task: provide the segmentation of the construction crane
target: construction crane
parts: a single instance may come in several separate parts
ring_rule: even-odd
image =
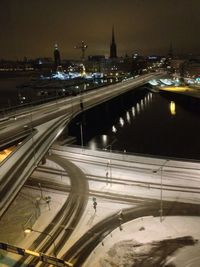
[[[82,54],[81,57],[82,61],[86,60],[85,59],[85,50],[87,49],[88,45],[84,43],[86,42],[82,41],[81,44],[79,44],[73,48],[77,49],[81,49]]]

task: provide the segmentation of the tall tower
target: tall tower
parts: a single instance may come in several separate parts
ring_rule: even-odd
[[[112,28],[112,39],[110,47],[110,58],[117,58],[117,49],[115,41],[114,30],[114,25]]]
[[[170,43],[170,45],[168,53],[168,57],[169,59],[173,59],[173,50],[172,43]]]
[[[60,53],[58,49],[58,45],[56,44],[55,43],[54,50],[54,63],[57,70],[57,67],[61,65],[61,60]]]

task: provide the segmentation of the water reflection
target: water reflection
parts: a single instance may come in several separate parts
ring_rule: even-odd
[[[125,126],[124,125],[124,119],[121,117],[120,116],[119,122],[121,127]]]
[[[140,105],[141,103],[141,110],[144,110],[144,100],[142,98]]]
[[[131,123],[130,115],[128,111],[126,113],[126,118],[129,124]]]
[[[147,105],[147,96],[145,96],[144,101],[145,105]]]
[[[135,117],[139,115],[140,115],[141,112],[144,111],[146,106],[151,102],[152,98],[152,93],[150,93],[144,97],[138,102],[134,105],[136,106],[132,106],[131,109],[127,110],[124,116],[119,118],[119,123],[120,127],[124,127],[126,123],[131,124],[134,118]],[[111,132],[116,133],[117,131],[117,129],[113,124]],[[131,116],[132,114],[132,118],[131,120]]]
[[[171,115],[174,115],[172,116],[176,115],[176,108],[175,103],[176,102],[172,101],[170,103],[170,111]]]
[[[113,122],[116,124],[111,124],[110,130],[106,132],[106,128],[103,134],[97,135],[93,138],[90,138],[90,142],[88,139],[88,145],[90,149],[94,150],[98,148],[104,148],[111,142],[110,138],[113,139],[113,136],[119,135],[124,132],[127,128],[127,126],[130,127],[133,123],[135,118],[137,117],[141,117],[139,116],[141,112],[143,113],[149,102],[151,102],[152,97],[152,93],[147,93],[142,95],[142,97],[138,98],[133,101],[132,106],[129,106],[129,109],[122,111],[124,112],[119,113],[119,115],[118,119],[116,118],[115,122]],[[136,124],[138,124],[138,120],[137,119]],[[119,123],[115,123],[117,121]]]
[[[97,148],[97,144],[95,140],[91,140],[89,143],[89,148],[92,150],[96,150]]]
[[[131,111],[132,109],[132,116],[135,117],[135,107],[132,107]]]
[[[157,93],[153,94],[145,91],[142,95],[139,91],[137,95],[133,95],[131,103],[129,96],[123,100],[126,105],[119,105],[122,103],[111,103],[109,111],[103,106],[101,110],[97,109],[95,114],[93,110],[87,117],[90,118],[86,121],[87,125],[87,132],[85,133],[86,145],[93,149],[104,149],[109,145],[113,144],[113,140],[117,140],[112,148],[114,150],[140,153],[156,155],[172,156],[190,158],[199,158],[200,144],[197,142],[200,130],[199,116],[187,111],[186,107],[183,109],[176,103],[163,96]],[[94,130],[94,124],[100,111],[102,114],[102,120],[98,126],[97,130]],[[182,127],[179,126],[183,124],[186,130],[182,132]],[[169,132],[177,133],[175,135],[171,136]],[[163,125],[163,127],[158,127],[158,125]],[[127,110],[123,110],[125,106]],[[163,139],[159,137],[163,135]],[[165,139],[169,140],[167,143]],[[171,119],[173,115],[173,120]]]
[[[140,113],[140,104],[138,102],[136,105],[136,109],[138,114]]]
[[[107,143],[107,135],[102,135],[102,141],[103,145],[106,145]]]
[[[108,147],[111,147],[112,148],[115,143],[116,143],[118,139],[117,139],[116,135],[112,134],[113,135],[108,135],[105,134],[97,136],[89,141],[87,145],[91,150],[97,150],[99,148],[106,150],[107,150]]]
[[[113,124],[112,128],[112,132],[115,133],[117,132],[117,130],[115,126]]]

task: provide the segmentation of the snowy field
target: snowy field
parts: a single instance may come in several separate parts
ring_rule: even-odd
[[[196,267],[200,266],[200,253],[199,255],[200,245],[198,241],[200,237],[199,227],[200,221],[200,217],[166,217],[161,223],[159,218],[149,217],[145,217],[123,224],[123,230],[116,229],[108,236],[99,245],[91,254],[84,266],[85,267],[132,267],[141,267],[145,266],[152,267],[167,266],[186,267]]]
[[[139,267],[145,266],[152,267],[167,266],[186,267],[200,267],[200,256],[199,256],[200,244],[195,241],[200,239],[200,233],[199,229],[200,221],[200,217],[163,217],[162,224],[159,217],[143,217],[133,221],[123,224],[121,230],[118,228],[104,238],[91,254],[83,267]],[[38,186],[37,190],[24,187],[7,212],[0,221],[0,241],[26,248],[37,238],[38,234],[33,232],[28,235],[24,235],[24,228],[29,227],[42,231],[51,221],[63,204],[67,198],[68,193],[49,190],[42,188]],[[97,212],[94,211],[92,197],[89,197],[88,202],[83,215],[79,223],[69,239],[58,255],[60,257],[86,232],[101,220],[123,209],[128,208],[133,206],[133,204],[121,203],[115,200],[108,200],[97,196]],[[95,190],[108,193],[124,193],[128,195],[146,195],[150,196],[152,189],[147,187],[141,189],[136,186],[112,184],[100,183],[93,181],[89,181],[89,187]],[[16,254],[1,252],[4,257],[0,257],[0,266],[13,266],[18,258]],[[69,187],[70,183],[68,176],[62,175],[62,170],[58,175],[46,173],[42,176],[50,181],[56,180]],[[47,160],[47,166],[57,169],[60,168],[52,162]],[[51,196],[50,206],[46,204],[43,198]],[[92,170],[80,165],[83,170],[92,175]],[[104,167],[98,171],[101,175],[105,171]],[[195,197],[192,202],[196,202],[200,199]],[[119,175],[113,171],[113,178]],[[157,190],[158,198],[161,191]],[[37,170],[33,176],[38,176]],[[156,178],[154,174],[150,179]],[[163,192],[165,198],[167,192]],[[120,175],[121,179],[124,177]]]

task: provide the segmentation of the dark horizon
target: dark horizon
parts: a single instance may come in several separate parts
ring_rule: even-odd
[[[197,30],[200,23],[200,19],[199,14],[200,4],[198,0],[165,0],[161,1],[157,0],[152,1],[146,0],[111,0],[108,2],[93,0],[67,2],[64,0],[53,1],[49,0],[37,1],[15,0],[3,0],[1,4],[1,31],[0,58],[19,60],[25,58],[52,57],[55,42],[59,47],[62,59],[76,59],[80,58],[80,52],[73,47],[83,40],[89,45],[85,55],[102,55],[109,56],[109,52],[112,33],[112,26],[114,25],[118,56],[124,56],[126,53],[130,55],[136,51],[143,55],[150,55],[154,54],[163,55],[167,55],[171,43],[172,43],[174,54],[199,54],[200,40]]]

